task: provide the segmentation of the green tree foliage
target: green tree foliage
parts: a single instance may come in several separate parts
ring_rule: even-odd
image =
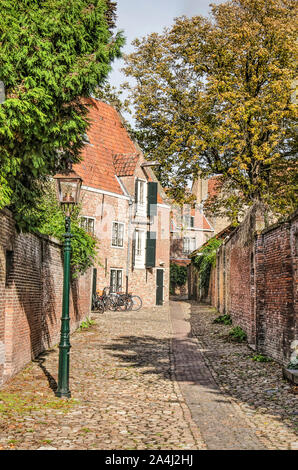
[[[189,18],[183,17],[176,19],[173,27],[134,41],[135,51],[126,57],[125,74],[135,79],[135,85],[130,87],[140,141],[148,156],[161,162],[159,173],[163,185],[173,190],[171,194],[181,196],[188,180],[198,176],[220,175],[221,195],[217,202],[227,215],[233,218],[245,207],[261,200],[277,213],[290,212],[295,206],[295,171],[297,144],[294,125],[297,121],[297,108],[291,99],[293,81],[297,76],[297,2],[293,0],[232,0],[212,7],[210,19],[199,16]]]
[[[0,174],[0,209],[7,205],[9,205],[10,201],[11,191],[5,178]]]
[[[1,0],[0,7],[0,79],[5,83],[6,93],[6,100],[0,107],[0,186],[10,190],[10,208],[14,213],[19,229],[32,229],[31,208],[41,196],[42,181],[47,175],[51,175],[64,166],[67,159],[77,162],[80,158],[83,136],[88,126],[87,109],[84,101],[107,76],[113,59],[119,56],[124,40],[121,33],[112,35],[111,31],[115,25],[115,2],[98,0]],[[3,189],[0,193],[0,207],[7,204],[7,197],[3,197]]]
[[[114,86],[113,86],[106,80],[102,85],[95,90],[94,96],[104,102],[109,104],[115,108],[119,112],[126,112],[131,113],[129,105],[129,100],[122,97],[123,91],[118,89]]]
[[[72,236],[71,243],[71,264],[73,277],[77,277],[79,274],[83,274],[87,269],[96,263],[100,264],[98,256],[99,243],[97,238],[92,234],[87,232],[81,227],[80,220],[80,206],[77,206],[71,214],[71,232]],[[64,243],[65,225],[65,216],[57,201],[54,184],[48,182],[44,185],[43,192],[43,197],[39,202],[35,210],[38,215],[38,232],[47,235],[52,236]]]

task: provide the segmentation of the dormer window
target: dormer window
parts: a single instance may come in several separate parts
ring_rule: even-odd
[[[188,228],[193,228],[194,226],[194,216],[186,215],[183,218],[185,227]]]

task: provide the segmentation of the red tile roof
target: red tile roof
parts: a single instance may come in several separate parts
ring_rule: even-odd
[[[116,174],[120,177],[123,176],[133,176],[136,168],[137,163],[141,155],[137,154],[116,154],[113,158],[114,166]]]
[[[205,229],[212,230],[212,228],[206,218],[204,214],[203,216],[203,227],[201,228]]]
[[[124,194],[116,177],[117,171],[127,167],[131,173],[135,160],[132,156],[136,156],[138,152],[134,144],[122,123],[119,115],[113,107],[107,104],[89,97],[86,102],[89,106],[89,116],[90,126],[87,133],[89,138],[90,144],[86,144],[82,152],[82,161],[74,166],[75,171],[83,178],[83,185],[112,192],[119,194]],[[116,170],[114,166],[114,161],[116,161]],[[126,155],[127,161],[124,165]],[[117,158],[121,153],[122,157]]]

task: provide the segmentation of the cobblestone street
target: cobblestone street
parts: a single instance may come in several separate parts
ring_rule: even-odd
[[[29,365],[0,390],[0,449],[103,449],[107,450],[160,449],[168,450],[225,449],[284,449],[295,448],[297,437],[288,422],[274,416],[265,416],[270,426],[263,426],[263,421],[259,419],[260,411],[251,416],[240,397],[236,398],[217,381],[221,368],[210,369],[210,358],[207,351],[207,364],[203,358],[205,343],[202,347],[199,323],[206,332],[206,319],[195,323],[192,318],[192,331],[198,338],[190,336],[190,319],[195,315],[188,302],[171,302],[171,309],[164,307],[143,309],[139,312],[109,312],[91,317],[96,321],[90,328],[78,330],[71,336],[70,385],[72,396],[70,400],[62,400],[55,397],[58,363],[58,348],[54,348]],[[294,400],[294,395],[289,395],[289,406],[294,408]]]

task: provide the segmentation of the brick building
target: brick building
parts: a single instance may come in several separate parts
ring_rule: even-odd
[[[197,178],[192,185],[191,193],[195,198],[193,204],[184,204],[183,207],[173,203],[171,206],[171,223],[170,228],[171,236],[170,259],[172,263],[186,266],[190,263],[189,254],[204,244],[207,240],[221,231],[230,224],[227,218],[221,217],[206,217],[203,208],[203,204],[206,199],[215,195],[217,191],[216,180],[216,176],[208,179]]]
[[[99,263],[93,268],[93,282],[92,291],[110,286],[117,291],[128,291],[141,297],[145,306],[160,305],[168,301],[169,295],[169,221],[170,209],[162,189],[154,174],[152,163],[146,161],[138,145],[132,140],[124,126],[120,115],[113,107],[91,97],[88,101],[89,107],[89,118],[91,123],[83,152],[83,159],[81,163],[74,166],[75,171],[83,178],[82,193],[82,224],[99,239]]]

